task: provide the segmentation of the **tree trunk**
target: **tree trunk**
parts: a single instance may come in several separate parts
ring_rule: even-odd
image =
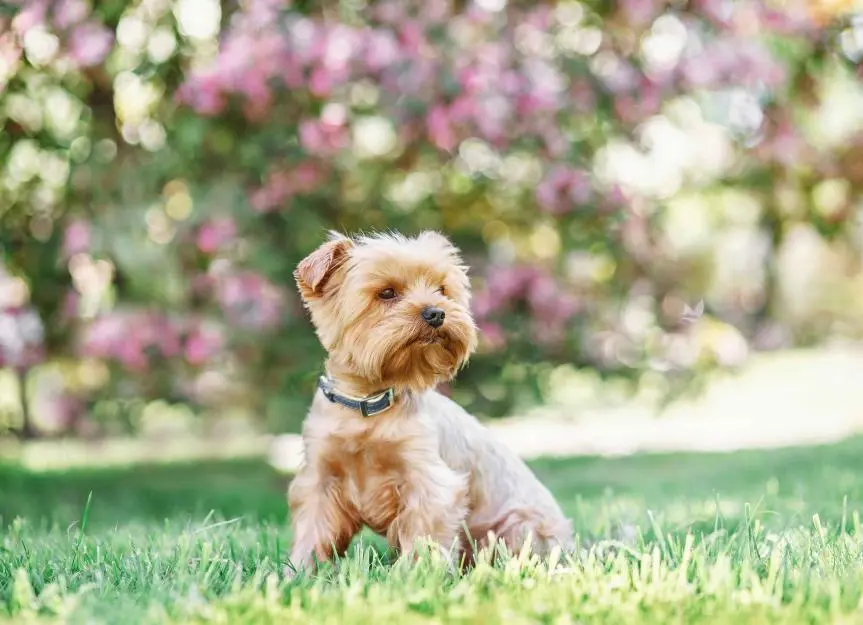
[[[37,430],[32,423],[31,417],[30,406],[27,390],[27,383],[29,376],[30,368],[16,368],[16,376],[18,381],[22,420],[20,432],[20,437],[24,440],[30,440],[38,438],[39,434]]]

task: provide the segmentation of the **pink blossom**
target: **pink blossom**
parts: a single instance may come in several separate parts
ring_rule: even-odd
[[[430,25],[434,25],[446,22],[451,8],[449,0],[425,0],[420,5],[419,16],[422,22]]]
[[[556,103],[556,98],[540,93],[527,93],[519,96],[516,104],[517,111],[520,116],[528,116],[533,115],[539,112],[554,110],[557,108]]]
[[[364,61],[367,67],[373,71],[379,71],[389,66],[399,60],[400,54],[399,43],[395,36],[389,31],[380,31],[376,30],[369,33],[366,42],[364,57]]]
[[[448,109],[443,108],[444,118],[448,117],[452,124],[461,124],[469,122],[475,118],[478,114],[477,100],[474,96],[462,95],[455,98]]]
[[[316,67],[312,72],[309,81],[309,91],[318,98],[325,98],[329,96],[335,84],[334,75],[335,73],[323,67]]]
[[[273,172],[268,175],[264,185],[253,192],[250,198],[250,203],[257,212],[266,212],[277,208],[288,200],[293,194],[293,186],[291,183],[290,176],[285,172],[280,171]]]
[[[614,100],[614,110],[622,122],[629,124],[634,124],[657,113],[661,107],[662,99],[659,89],[650,81],[643,80],[638,90],[632,94],[624,94],[616,96]]]
[[[61,323],[67,323],[78,317],[79,311],[80,296],[76,290],[69,289],[63,297],[60,313]]]
[[[517,70],[510,69],[503,72],[499,83],[500,91],[509,96],[513,96],[519,92],[525,83],[525,79]]]
[[[192,292],[198,296],[205,296],[211,292],[215,283],[215,281],[213,277],[207,274],[197,274],[192,276],[190,282]]]
[[[245,17],[248,25],[252,27],[262,28],[271,23],[276,19],[279,11],[290,6],[290,0],[248,0],[244,3]]]
[[[276,209],[285,204],[295,195],[309,194],[315,191],[327,180],[328,172],[321,164],[307,161],[285,170],[277,170],[269,173],[263,186],[253,191],[250,200],[252,207],[259,212],[265,212]]]
[[[43,361],[45,356],[44,349],[44,327],[40,317],[36,310],[28,307],[17,307],[0,309],[0,367],[29,368]]]
[[[319,119],[304,119],[299,126],[299,136],[302,147],[311,154],[323,157],[333,157],[349,145],[349,136],[346,124],[342,123],[332,123]]]
[[[650,24],[661,8],[655,0],[623,0],[620,4],[624,15],[629,25],[633,27],[640,28]]]
[[[92,241],[91,226],[86,222],[76,218],[67,225],[64,234],[62,246],[64,256],[68,258],[76,254],[88,251],[91,247]]]
[[[177,325],[166,320],[162,320],[160,324],[153,326],[159,329],[159,335],[153,338],[153,343],[158,349],[162,358],[167,359],[172,359],[178,356],[181,352],[180,329]]]
[[[407,4],[400,0],[382,0],[373,4],[373,9],[376,19],[381,22],[391,24],[397,24],[402,22],[406,19],[407,9]]]
[[[266,187],[261,187],[253,191],[249,199],[250,204],[254,210],[260,213],[266,212],[276,207],[279,201],[274,198],[270,190]]]
[[[257,120],[262,119],[272,102],[272,94],[267,82],[267,75],[259,68],[255,69],[249,68],[240,74],[236,81],[235,86],[237,92],[246,98],[247,112],[246,117],[252,119]]]
[[[499,323],[493,322],[486,322],[479,325],[479,334],[481,343],[488,351],[497,351],[505,348],[507,341],[506,334],[503,328]]]
[[[541,209],[552,214],[560,215],[570,212],[577,206],[585,204],[592,199],[592,189],[589,175],[585,171],[562,166],[556,166],[551,169],[536,190],[536,199]]]
[[[53,21],[55,26],[59,29],[64,30],[83,21],[90,12],[87,2],[84,0],[58,0],[55,5],[53,11]]]
[[[527,297],[533,317],[541,322],[554,323],[568,320],[575,315],[579,308],[578,303],[573,297],[561,291],[560,287],[551,275],[538,275],[529,285]]]
[[[6,69],[5,76],[0,76],[0,95],[2,95],[9,76],[15,75],[20,65],[20,61],[22,56],[22,50],[16,41],[15,35],[11,32],[0,34],[0,65],[5,65]],[[2,28],[2,21],[0,21],[0,28]]]
[[[446,151],[451,151],[456,147],[458,140],[449,120],[445,107],[442,105],[434,105],[430,111],[426,119],[428,136],[429,140],[439,149]]]
[[[38,401],[38,407],[34,405],[40,416],[40,425],[49,430],[58,431],[67,431],[71,428],[77,428],[86,414],[86,406],[80,397],[77,397],[63,387],[58,388],[49,386],[47,392],[39,398],[38,394],[35,405]]]
[[[23,34],[33,28],[44,24],[49,4],[49,0],[30,0],[25,2],[23,7],[12,20],[11,25],[13,31],[19,34]]]
[[[504,304],[508,301],[522,296],[527,286],[534,276],[534,268],[527,266],[518,266],[512,267],[506,266],[504,267],[493,267],[489,272],[487,280],[488,292],[492,300],[491,307],[496,308]]]
[[[717,85],[722,78],[722,70],[710,56],[702,54],[687,58],[680,66],[680,71],[687,82],[694,87],[705,87],[710,88]]]
[[[129,330],[140,346],[152,353],[164,359],[173,359],[181,352],[180,328],[178,323],[158,313],[145,313],[136,317],[134,323],[129,325]]]
[[[764,85],[771,88],[782,84],[786,78],[785,67],[776,59],[762,42],[756,40],[733,37],[723,37],[710,43],[700,54],[689,57],[681,64],[679,70],[686,81],[692,86],[715,87],[722,85],[740,85],[749,86]]]
[[[291,24],[288,31],[288,48],[305,66],[318,61],[321,57],[325,48],[325,29],[323,25],[309,18],[302,17]]]
[[[224,108],[226,104],[222,91],[221,76],[215,71],[196,74],[181,86],[176,93],[176,99],[180,102],[190,106],[201,115],[210,117],[218,115]]]
[[[728,74],[732,82],[742,81],[747,84],[755,85],[762,83],[769,87],[776,87],[783,83],[786,77],[785,67],[777,60],[763,43],[749,41],[737,48],[739,69],[729,67]]]
[[[601,203],[606,210],[612,211],[627,207],[629,204],[629,198],[623,189],[619,184],[615,184],[603,195]]]
[[[537,131],[544,144],[548,155],[553,159],[563,158],[570,146],[570,142],[567,137],[551,124],[547,124]]]
[[[524,23],[531,25],[539,30],[548,30],[551,28],[553,11],[551,6],[545,5],[539,5],[526,12],[524,18]]]
[[[349,63],[361,53],[362,37],[358,31],[345,25],[338,24],[328,29],[322,59],[322,66],[332,71],[341,73],[348,69]]]
[[[615,94],[631,91],[637,87],[639,83],[640,73],[627,61],[622,59],[618,59],[613,71],[609,74],[603,76],[603,80],[608,90]]]
[[[534,341],[543,345],[558,345],[565,339],[566,333],[566,325],[559,321],[548,322],[543,320],[535,319],[530,322],[531,335]]]
[[[200,325],[191,330],[186,339],[184,349],[184,355],[187,361],[193,365],[200,365],[204,364],[210,360],[224,348],[224,337],[217,327],[210,325]]]
[[[196,240],[196,244],[199,250],[206,254],[213,254],[221,250],[233,241],[236,236],[236,225],[233,219],[224,217],[213,219],[204,223],[198,230]]]
[[[479,319],[483,319],[491,315],[495,311],[497,303],[493,297],[492,293],[487,290],[483,290],[475,293],[471,303],[474,316]]]
[[[142,343],[139,338],[133,335],[128,337],[115,346],[116,350],[112,355],[123,367],[130,371],[138,373],[142,373],[148,369],[149,362]]]
[[[709,19],[715,23],[718,27],[727,27],[731,22],[734,12],[734,7],[736,0],[695,0],[694,5]]]
[[[547,343],[557,342],[565,335],[567,324],[581,309],[580,301],[571,294],[546,270],[532,265],[494,266],[489,269],[485,288],[478,291],[474,299],[473,309],[482,333],[488,333],[487,340],[493,345],[502,345],[506,342],[502,327],[493,319],[522,301],[529,309],[535,340]]]
[[[319,164],[311,162],[305,162],[300,164],[291,170],[290,176],[295,192],[302,194],[310,193],[316,190],[326,178],[326,171]]]
[[[243,115],[248,121],[256,123],[264,122],[267,118],[269,112],[270,100],[249,100],[242,104]]]
[[[305,85],[305,78],[302,66],[294,56],[290,55],[284,60],[281,69],[281,78],[286,87],[290,89],[299,89]]]
[[[459,17],[461,22],[465,22],[475,27],[486,26],[493,22],[494,17],[493,13],[482,8],[474,2],[470,2],[467,6],[463,15]]]
[[[420,54],[423,48],[427,43],[423,30],[417,21],[407,20],[400,24],[399,37],[406,53],[410,55],[416,55]]]
[[[807,149],[807,145],[794,123],[789,118],[782,118],[775,122],[773,128],[762,144],[756,147],[755,152],[761,155],[765,160],[777,162],[785,166],[789,166],[802,160]]]
[[[514,266],[492,266],[488,271],[485,289],[479,290],[473,299],[473,307],[474,313],[478,319],[483,320],[497,312],[501,311],[515,301],[524,298],[530,284],[540,273],[538,269],[529,265],[518,265]]]
[[[477,66],[468,66],[459,71],[457,79],[460,87],[463,92],[470,92],[481,91],[486,86],[483,74],[482,74]]]
[[[540,275],[531,281],[528,290],[527,298],[535,312],[540,311],[544,308],[548,308],[550,303],[552,310],[557,299],[557,285],[553,278],[547,275]]]
[[[81,338],[80,350],[81,356],[113,361],[129,371],[141,373],[148,369],[153,357],[169,360],[175,359],[181,352],[182,345],[180,339],[182,324],[159,313],[140,311],[118,311],[105,314],[93,320],[85,330]]]
[[[262,276],[249,270],[220,277],[216,284],[216,295],[218,302],[229,321],[243,327],[254,329],[272,328],[279,323],[284,305],[284,299],[282,293]]]
[[[498,147],[504,145],[503,140],[509,125],[511,118],[512,107],[508,99],[502,96],[491,95],[480,100],[475,121],[476,128],[479,135]]]
[[[79,65],[83,67],[88,67],[100,64],[111,50],[114,38],[113,33],[107,28],[98,22],[90,21],[75,27],[70,36],[68,44],[68,51],[71,58]]]
[[[804,1],[795,3],[788,3],[780,10],[761,3],[756,3],[756,8],[760,10],[760,17],[763,25],[770,33],[785,35],[812,35],[815,26],[810,14],[806,9]]]
[[[126,322],[124,317],[116,314],[108,314],[95,318],[85,330],[82,341],[81,352],[83,356],[97,358],[109,358],[113,352],[115,345],[122,341],[126,332]]]

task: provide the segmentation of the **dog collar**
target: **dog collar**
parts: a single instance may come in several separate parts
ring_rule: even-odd
[[[331,380],[327,376],[321,375],[318,381],[318,386],[324,395],[330,402],[339,404],[349,409],[359,411],[363,417],[370,417],[384,412],[392,407],[395,402],[394,388],[389,388],[381,392],[362,398],[356,398],[337,392],[334,388]]]

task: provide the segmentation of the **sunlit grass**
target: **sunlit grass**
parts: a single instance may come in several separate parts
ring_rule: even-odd
[[[177,623],[671,623],[792,623],[863,622],[863,531],[860,527],[863,488],[859,467],[863,441],[857,440],[829,447],[729,454],[644,456],[614,460],[590,458],[538,461],[533,467],[558,496],[579,529],[579,551],[544,563],[519,555],[494,566],[484,562],[467,574],[453,574],[431,557],[417,563],[395,559],[378,537],[365,534],[355,543],[347,560],[287,583],[281,576],[291,541],[285,517],[284,481],[262,462],[244,461],[34,475],[14,469],[0,469],[0,511],[5,529],[0,546],[0,622]]]

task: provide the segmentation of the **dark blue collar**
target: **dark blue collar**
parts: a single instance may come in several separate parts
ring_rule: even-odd
[[[324,395],[330,402],[339,404],[347,408],[360,412],[363,417],[371,417],[386,411],[394,405],[395,401],[394,389],[390,388],[364,398],[356,398],[337,392],[328,376],[322,375],[318,381],[318,386]]]

